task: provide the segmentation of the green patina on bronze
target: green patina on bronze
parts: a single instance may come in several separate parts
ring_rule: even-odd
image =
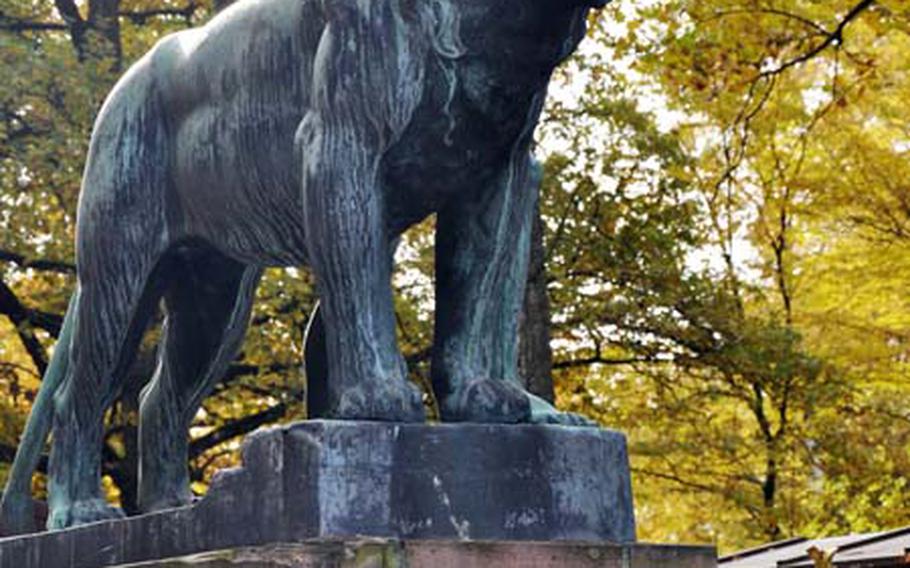
[[[199,406],[234,357],[244,334],[260,274],[268,266],[308,266],[316,273],[321,304],[309,337],[310,407],[318,417],[413,422],[425,420],[420,394],[410,382],[398,348],[390,282],[394,242],[407,228],[433,214],[438,215],[436,321],[432,373],[443,420],[464,422],[584,424],[584,418],[562,413],[523,390],[517,375],[517,321],[527,275],[529,236],[539,180],[530,150],[551,74],[583,38],[588,11],[603,0],[243,0],[202,27],[166,37],[124,75],[104,104],[95,126],[79,204],[77,237],[78,289],[66,318],[64,333],[23,439],[1,508],[6,532],[31,531],[30,477],[53,420],[48,527],[59,528],[120,516],[105,500],[100,485],[102,417],[115,396],[154,307],[163,299],[167,316],[156,375],[143,393],[140,415],[140,507],[149,512],[188,503],[187,429]]]

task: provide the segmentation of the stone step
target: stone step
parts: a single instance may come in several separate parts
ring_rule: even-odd
[[[118,568],[408,568],[699,568],[716,568],[715,549],[708,547],[663,546],[634,544],[625,546],[591,543],[487,542],[357,540],[344,541],[314,541],[305,543],[225,550],[178,558],[125,565]]]

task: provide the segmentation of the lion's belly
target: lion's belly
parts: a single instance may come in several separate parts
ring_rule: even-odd
[[[299,109],[279,105],[250,112],[250,106],[236,105],[214,105],[197,111],[180,125],[175,163],[177,175],[176,184],[183,232],[188,236],[203,238],[227,254],[247,262],[266,265],[296,265],[305,263],[303,217],[299,175],[293,141],[295,129],[301,118]]]
[[[175,196],[174,223],[180,233],[190,238],[203,238],[230,255],[247,262],[270,265],[301,264],[305,261],[300,183],[293,137],[308,105],[312,59],[324,24],[316,2],[309,0],[252,0],[235,5],[203,28],[175,35],[160,47],[157,59],[166,104],[173,114]]]

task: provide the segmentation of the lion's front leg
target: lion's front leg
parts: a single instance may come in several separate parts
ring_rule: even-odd
[[[521,153],[501,174],[493,187],[481,192],[481,199],[460,201],[439,214],[437,248],[437,305],[433,367],[433,381],[443,419],[449,421],[492,423],[516,423],[525,422],[576,425],[591,424],[586,418],[556,410],[552,405],[526,391],[518,375],[518,321],[523,302],[528,272],[530,238],[540,179],[539,168],[530,156]]]
[[[410,120],[420,96],[421,28],[412,26],[398,3],[371,0],[358,2],[339,1],[325,2],[327,24],[319,44],[313,75],[311,107],[297,132],[308,259],[316,275],[325,330],[325,344],[328,373],[325,415],[330,418],[417,422],[426,419],[419,389],[407,379],[406,367],[397,345],[391,281],[392,263],[391,239],[381,178],[381,162],[391,140],[400,135]]]
[[[511,423],[528,422],[531,417],[530,400],[522,387],[517,375],[517,343],[518,321],[527,274],[531,216],[536,198],[536,188],[533,182],[531,158],[525,152],[501,171],[489,188],[483,188],[470,198],[459,200],[439,213],[437,224],[436,257],[436,319],[432,368],[434,386],[443,420],[490,423]]]
[[[358,128],[323,122],[311,115],[303,129],[309,130],[303,188],[308,256],[316,276],[324,324],[328,372],[326,413],[329,418],[415,422],[424,420],[424,409],[419,391],[407,378],[406,366],[397,346],[391,279],[392,257],[385,219],[382,193],[375,170],[377,157],[369,142],[358,135]]]
[[[384,212],[383,197],[376,170],[377,155],[369,142],[358,134],[359,126],[325,122],[311,115],[303,128],[306,134],[303,189],[308,256],[316,276],[324,325],[328,372],[326,413],[328,418],[416,422],[424,420],[424,409],[419,391],[407,378],[407,369],[397,345],[391,278],[392,254]]]
[[[391,282],[392,270],[391,241],[381,178],[381,163],[389,143],[409,121],[415,102],[398,88],[409,67],[395,64],[408,39],[397,4],[373,0],[362,2],[326,2],[327,24],[320,42],[313,75],[312,105],[298,131],[307,255],[316,276],[325,328],[325,346],[328,371],[324,413],[328,418],[414,422],[424,421],[424,410],[419,389],[407,379],[407,370],[397,344]]]

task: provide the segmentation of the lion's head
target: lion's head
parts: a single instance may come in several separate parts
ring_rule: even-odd
[[[512,66],[519,59],[531,64],[555,65],[572,53],[585,34],[587,17],[591,9],[604,7],[611,0],[413,0],[415,8],[429,16],[433,27],[434,48],[439,55],[454,59],[466,54],[501,58]]]

